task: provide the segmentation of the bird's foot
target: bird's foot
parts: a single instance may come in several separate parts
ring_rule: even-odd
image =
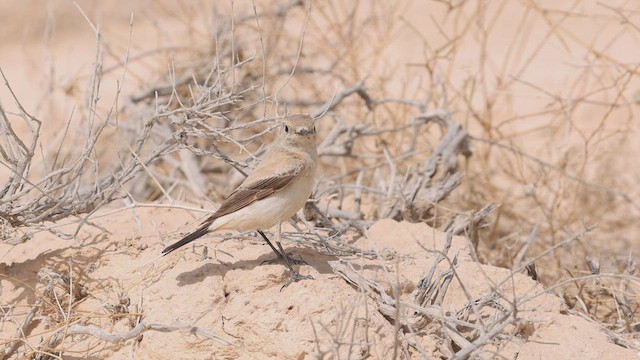
[[[290,271],[289,278],[286,284],[285,284],[281,287],[280,291],[282,291],[292,283],[295,282],[302,280],[308,280],[306,279],[314,280],[314,278],[310,275],[302,275],[291,268],[289,269]]]

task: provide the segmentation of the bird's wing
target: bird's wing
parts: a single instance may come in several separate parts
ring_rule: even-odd
[[[294,158],[286,164],[280,164],[280,168],[269,166],[272,159],[265,159],[245,180],[242,184],[231,193],[216,212],[206,219],[203,223],[211,224],[215,219],[229,214],[248,206],[257,201],[265,198],[283,189],[293,181],[303,168],[302,164]],[[277,169],[277,173],[265,174],[267,169]]]
[[[232,213],[252,204],[257,201],[265,198],[277,192],[287,186],[296,176],[300,171],[300,167],[292,171],[261,179],[255,182],[241,186],[232,192],[217,211],[208,218],[207,221],[212,221],[217,218]]]

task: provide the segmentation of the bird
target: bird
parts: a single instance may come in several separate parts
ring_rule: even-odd
[[[218,209],[204,220],[197,229],[163,250],[162,257],[185,245],[194,241],[211,232],[223,230],[236,230],[240,232],[256,230],[276,254],[278,258],[284,260],[290,274],[289,282],[282,287],[282,289],[294,281],[313,278],[309,276],[303,276],[293,269],[292,264],[300,263],[290,258],[281,246],[281,225],[302,208],[311,195],[316,171],[317,153],[315,120],[311,116],[303,114],[287,115],[281,123],[277,140],[259,163],[236,189],[226,198]],[[275,231],[277,250],[262,231],[275,227]]]

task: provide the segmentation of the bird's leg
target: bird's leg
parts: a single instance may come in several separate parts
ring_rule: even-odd
[[[293,269],[292,264],[297,264],[298,260],[291,259],[288,255],[284,250],[280,242],[281,238],[281,223],[279,222],[276,229],[276,244],[279,248],[279,252],[268,239],[264,233],[260,230],[257,231],[269,245],[272,249],[278,256],[277,260],[283,259],[286,265],[290,272],[290,276],[289,280],[286,284],[282,286],[281,290],[282,290],[293,282],[306,279],[313,279],[313,277],[309,275],[302,275]]]
[[[256,230],[267,243],[270,246],[274,253],[276,253],[277,257],[277,259],[281,259],[283,257],[281,253],[276,249],[267,237],[262,230]]]
[[[287,261],[285,258],[288,258],[289,263],[295,265],[308,265],[308,263],[301,259],[295,259],[291,257],[292,253],[287,253],[281,252],[277,250],[262,230],[256,230],[261,236],[268,244],[277,256],[275,259],[266,260],[261,263],[264,264],[270,264],[279,261],[284,260],[286,263]]]

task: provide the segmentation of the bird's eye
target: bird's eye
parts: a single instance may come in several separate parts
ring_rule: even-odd
[[[286,133],[290,132],[289,131],[289,129],[287,125],[285,125],[285,129],[284,127]]]

